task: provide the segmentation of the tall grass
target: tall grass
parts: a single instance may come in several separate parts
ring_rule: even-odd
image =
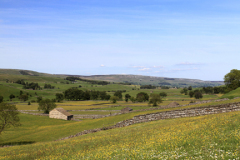
[[[240,112],[233,112],[221,114],[196,117],[164,120],[139,124],[133,125],[128,127],[94,133],[63,141],[42,143],[33,144],[0,149],[0,159],[81,159],[239,159],[240,153],[240,127]]]

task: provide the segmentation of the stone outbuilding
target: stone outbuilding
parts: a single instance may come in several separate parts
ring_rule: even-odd
[[[134,110],[128,107],[125,108],[124,108],[120,111],[123,113],[128,113]]]
[[[169,109],[170,108],[179,106],[179,103],[175,102],[170,102],[172,103],[168,104]]]
[[[67,120],[71,120],[73,117],[74,116],[62,108],[57,108],[53,109],[53,110],[49,112],[49,118],[62,119]]]

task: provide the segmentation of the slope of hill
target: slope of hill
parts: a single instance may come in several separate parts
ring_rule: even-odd
[[[149,84],[157,86],[162,86],[181,87],[185,87],[190,86],[194,87],[209,86],[215,86],[224,85],[224,82],[222,81],[204,81],[196,79],[175,78],[157,77],[149,76],[133,75],[94,75],[90,76],[81,76],[81,78],[83,78],[95,80],[100,80],[112,82],[128,82],[137,85],[149,85]]]
[[[211,86],[215,86],[224,85],[223,81],[206,81],[195,79],[176,78],[156,77],[151,76],[131,75],[96,75],[88,76],[74,75],[52,74],[41,73],[33,71],[28,70],[10,69],[0,69],[0,81],[6,81],[7,79],[11,81],[15,81],[19,79],[23,79],[30,80],[34,82],[40,81],[39,82],[51,81],[53,82],[62,80],[68,76],[75,76],[87,79],[93,80],[97,80],[113,82],[125,82],[130,83],[136,85],[151,85],[160,86],[181,87],[186,87],[190,86],[194,87]]]
[[[231,91],[228,93],[224,94],[221,98],[227,98],[232,99],[230,98],[240,97],[240,87],[236,89],[232,91]]]

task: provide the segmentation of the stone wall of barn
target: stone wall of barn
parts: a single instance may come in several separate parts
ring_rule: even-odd
[[[49,112],[49,118],[62,119],[67,120],[67,116],[56,110],[53,110]]]

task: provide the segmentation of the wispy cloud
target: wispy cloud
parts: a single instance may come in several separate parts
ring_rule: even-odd
[[[139,71],[147,71],[151,69],[149,68],[143,68],[139,69]]]
[[[101,64],[100,67],[105,67],[105,65]]]
[[[177,64],[178,65],[202,65],[202,63],[198,63],[186,62],[182,62]]]
[[[132,68],[145,68],[145,66],[132,66]]]
[[[156,66],[154,64],[153,68],[164,68],[164,66],[160,66],[162,65]]]
[[[195,70],[199,70],[201,68],[176,68],[169,71],[184,71]]]

